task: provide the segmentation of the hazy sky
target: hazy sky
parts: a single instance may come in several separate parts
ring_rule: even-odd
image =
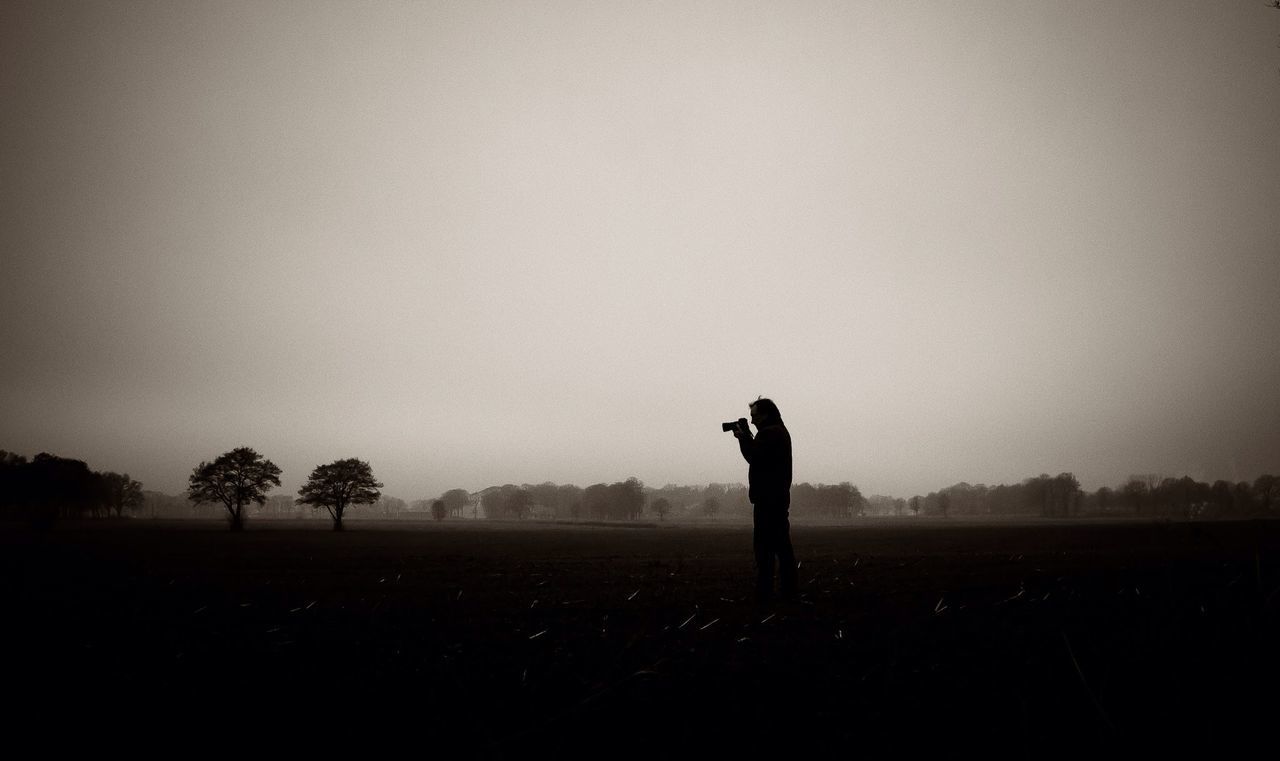
[[[612,482],[634,475],[649,484],[746,481],[745,464],[721,426],[760,394],[775,398],[793,435],[797,481],[853,481],[865,492],[909,496],[963,481],[991,484],[1070,470],[1091,490],[1140,472],[1240,480],[1280,470],[1280,15],[1257,0],[1233,2],[477,2],[8,2],[0,4],[0,283],[0,448],[31,456],[45,450],[139,477],[146,487],[177,493],[197,462],[247,444],[282,466],[285,489],[295,491],[315,464],[353,456],[368,460],[390,494],[409,499],[509,482]]]

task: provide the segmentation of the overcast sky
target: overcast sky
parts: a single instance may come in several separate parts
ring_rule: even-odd
[[[854,482],[865,492],[908,497],[962,481],[992,484],[1071,470],[1090,490],[1144,472],[1240,480],[1280,470],[1280,15],[1257,0],[1233,2],[456,2],[9,2],[0,5],[1,449],[75,457],[176,494],[197,462],[246,444],[282,466],[285,489],[296,490],[314,465],[349,456],[368,460],[390,494],[410,499],[510,482],[610,483],[634,475],[649,484],[746,481],[746,466],[720,422],[740,417],[759,394],[775,398],[793,435],[796,481]]]

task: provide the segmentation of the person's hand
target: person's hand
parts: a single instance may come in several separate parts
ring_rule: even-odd
[[[733,428],[733,435],[740,440],[744,438],[751,440],[752,438],[749,427],[740,423]]]

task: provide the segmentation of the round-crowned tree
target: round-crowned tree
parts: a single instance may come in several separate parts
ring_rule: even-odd
[[[297,503],[326,508],[334,521],[333,531],[343,531],[343,513],[348,507],[359,504],[372,504],[381,497],[379,490],[383,485],[374,478],[369,463],[353,458],[349,458],[318,466],[310,474],[307,482],[299,489]]]
[[[252,501],[260,505],[265,503],[267,493],[272,486],[280,486],[280,468],[248,447],[242,447],[223,454],[212,462],[203,462],[194,469],[189,479],[188,499],[196,503],[222,503],[229,512],[231,531],[241,531],[244,525],[243,507]]]

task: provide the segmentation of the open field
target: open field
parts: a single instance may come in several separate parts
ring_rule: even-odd
[[[391,528],[354,519],[344,534],[329,533],[327,522],[258,522],[236,536],[219,523],[123,521],[63,525],[46,534],[0,529],[0,566],[6,579],[4,647],[15,728],[77,726],[88,716],[130,726],[130,734],[226,733],[244,725],[287,742],[365,743],[395,736],[411,738],[424,750],[446,745],[487,757],[524,757],[542,749],[574,755],[649,757],[812,749],[843,756],[879,757],[973,747],[1000,755],[1080,757],[1160,745],[1185,750],[1269,737],[1280,703],[1280,523],[1269,522],[860,525],[793,528],[805,601],[762,608],[752,603],[749,526],[648,528],[491,525],[449,522]]]

